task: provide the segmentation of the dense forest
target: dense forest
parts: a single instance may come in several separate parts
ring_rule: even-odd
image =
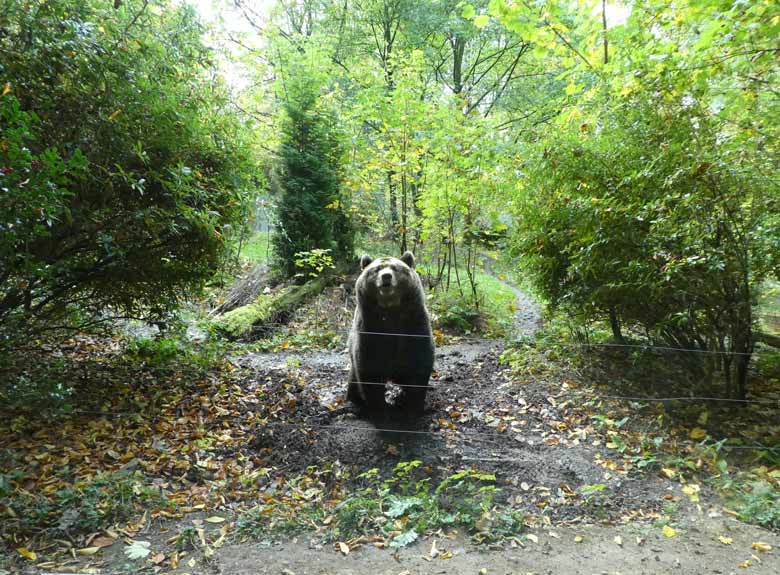
[[[311,0],[180,2],[166,0],[0,0],[0,412],[8,412],[0,460],[0,538],[13,555],[2,569],[33,562],[49,541],[68,539],[87,559],[123,535],[132,541],[140,528],[115,526],[152,509],[158,519],[199,511],[212,515],[177,535],[175,555],[128,542],[124,559],[145,561],[148,572],[176,571],[182,549],[216,550],[233,531],[245,539],[267,535],[270,527],[333,526],[337,550],[345,556],[364,533],[381,533],[390,546],[403,547],[426,533],[457,524],[483,541],[503,541],[536,524],[497,493],[528,482],[515,467],[470,465],[465,446],[441,476],[425,460],[447,446],[411,448],[375,474],[314,437],[328,432],[305,390],[319,376],[338,386],[345,380],[323,350],[343,350],[360,255],[415,255],[441,352],[434,380],[453,397],[436,395],[418,433],[503,433],[529,404],[503,390],[489,400],[458,380],[455,356],[472,357],[458,345],[499,345],[474,353],[472,381],[544,382],[530,404],[549,404],[561,413],[539,412],[540,422],[578,444],[590,434],[623,458],[625,473],[652,472],[682,488],[684,502],[699,505],[699,485],[721,495],[742,520],[780,529],[780,180],[780,7],[772,0],[625,1]],[[586,516],[614,518],[605,502],[613,485],[594,474],[571,484]],[[129,444],[181,443],[180,460],[142,457],[140,449],[112,447],[96,426],[102,421]],[[273,459],[314,417],[319,423],[305,433],[318,459],[292,462]],[[623,403],[561,404],[560,391],[624,399]],[[64,420],[76,443],[63,448],[41,417]],[[241,509],[242,491],[267,498],[264,509]],[[216,528],[232,513],[217,544],[203,535],[204,520]],[[472,407],[483,419],[471,430],[470,397],[500,411]],[[338,399],[326,417],[352,417]],[[398,456],[398,449],[379,442],[376,455]],[[674,520],[664,515],[663,535],[674,537]],[[274,437],[268,421],[295,428]],[[490,536],[478,525],[491,513]],[[446,507],[462,496],[472,507]],[[554,484],[566,500],[568,482]]]

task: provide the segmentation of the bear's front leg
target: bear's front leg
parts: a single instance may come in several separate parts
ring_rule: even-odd
[[[428,383],[428,377],[421,377],[417,378],[411,378],[407,380],[406,385],[402,386],[404,390],[404,398],[403,405],[406,415],[410,417],[418,417],[423,414],[425,407],[425,402],[427,394],[429,388]]]

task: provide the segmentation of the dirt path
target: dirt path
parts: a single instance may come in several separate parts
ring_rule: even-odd
[[[776,555],[780,537],[730,519],[691,516],[675,537],[667,538],[651,526],[637,525],[604,526],[600,525],[582,525],[576,528],[554,528],[530,533],[517,544],[498,550],[479,549],[461,538],[434,537],[394,553],[367,545],[344,556],[330,547],[312,547],[301,539],[268,546],[253,545],[234,545],[222,548],[214,558],[214,572],[235,575],[438,575],[442,574],[465,575],[642,575],[669,574],[702,575],[743,573],[775,575],[780,572],[780,558]],[[759,541],[773,545],[772,551],[764,553],[751,549],[751,544]],[[733,542],[725,546],[718,538],[728,536]]]
[[[780,573],[777,535],[732,519],[704,490],[700,504],[691,504],[676,483],[667,478],[622,472],[618,456],[599,442],[564,432],[571,408],[555,399],[560,383],[539,378],[518,381],[500,360],[502,344],[488,339],[438,347],[428,409],[420,420],[409,422],[360,420],[342,403],[349,357],[343,352],[250,354],[239,361],[265,380],[293,372],[306,383],[300,399],[310,404],[308,422],[316,430],[306,448],[277,432],[273,440],[281,443],[275,464],[293,468],[336,461],[346,467],[391,469],[397,462],[420,459],[442,476],[470,466],[496,474],[507,504],[528,514],[530,531],[517,542],[499,549],[476,548],[460,535],[431,537],[396,553],[365,543],[344,556],[330,545],[320,545],[316,535],[278,542],[235,544],[221,548],[211,560],[211,572],[234,575],[256,573],[352,575],[367,573],[401,575],[453,573],[519,574],[718,573]],[[518,287],[510,286],[518,296],[517,335],[532,335],[540,324],[538,305]],[[586,506],[580,499],[569,504],[567,495],[591,485],[603,485],[604,496]],[[766,554],[750,548],[753,542],[768,542],[773,548]],[[662,527],[674,524],[674,536],[665,536]],[[430,556],[434,539],[440,555]],[[732,539],[727,546],[718,537]]]

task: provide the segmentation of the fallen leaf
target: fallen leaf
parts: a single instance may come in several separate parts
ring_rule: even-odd
[[[689,437],[694,440],[698,440],[703,439],[707,436],[706,430],[697,427],[689,430]]]
[[[718,539],[722,544],[727,545],[731,545],[733,541],[733,539],[729,537],[721,536],[719,536]]]
[[[534,534],[527,534],[525,538],[535,543],[538,543],[538,537]]]
[[[16,549],[17,552],[21,555],[27,559],[31,561],[36,561],[37,559],[37,554],[34,552],[29,550],[25,547],[21,547]]]
[[[338,542],[338,545],[339,549],[345,556],[349,554],[350,550],[349,546],[346,543],[342,542]]]
[[[213,516],[206,518],[205,521],[211,523],[220,523],[225,521],[225,518],[217,516]]]
[[[752,563],[752,561],[750,560],[746,560],[739,564],[740,569],[741,568],[749,568]]]
[[[685,485],[682,489],[683,493],[687,495],[690,501],[695,503],[699,501],[699,496],[698,494],[700,490],[700,486],[695,484],[691,484],[689,485]]]
[[[129,546],[124,549],[125,555],[132,560],[146,558],[152,552],[150,551],[151,542],[137,540],[132,542]]]
[[[115,539],[109,537],[103,536],[99,536],[101,537],[97,537],[91,541],[91,545],[97,547],[109,547],[115,543]]]
[[[158,565],[162,563],[165,559],[165,555],[162,553],[158,553],[153,555],[150,559],[155,565]]]
[[[436,547],[436,540],[434,539],[432,543],[431,548],[429,552],[429,554],[431,558],[435,558],[439,553],[438,549]]]
[[[574,541],[577,543],[579,543],[583,541],[584,539],[585,538],[581,535],[577,535],[574,537]]]
[[[76,553],[80,555],[92,555],[96,553],[100,550],[101,547],[97,546],[90,546],[92,547],[88,547],[76,550]]]
[[[109,115],[108,120],[111,121],[115,120],[119,115],[121,112],[121,110],[116,110],[111,114]]]
[[[676,530],[670,526],[665,524],[662,530],[664,535],[668,538],[674,537],[676,534]]]
[[[751,546],[752,549],[763,552],[767,552],[771,550],[772,546],[766,543],[762,542],[754,542]]]
[[[623,545],[623,541],[621,536],[619,535],[614,537],[614,541],[617,545],[621,546]]]

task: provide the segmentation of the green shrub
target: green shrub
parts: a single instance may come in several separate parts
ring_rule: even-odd
[[[212,73],[211,51],[201,40],[201,26],[192,7],[156,0],[140,5],[99,0],[8,0],[0,16],[4,47],[0,74],[0,270],[0,335],[8,338],[60,327],[88,327],[114,314],[161,317],[185,295],[212,276],[226,252],[226,240],[240,225],[248,177],[255,171],[249,160],[246,130],[227,104],[229,90]]]

